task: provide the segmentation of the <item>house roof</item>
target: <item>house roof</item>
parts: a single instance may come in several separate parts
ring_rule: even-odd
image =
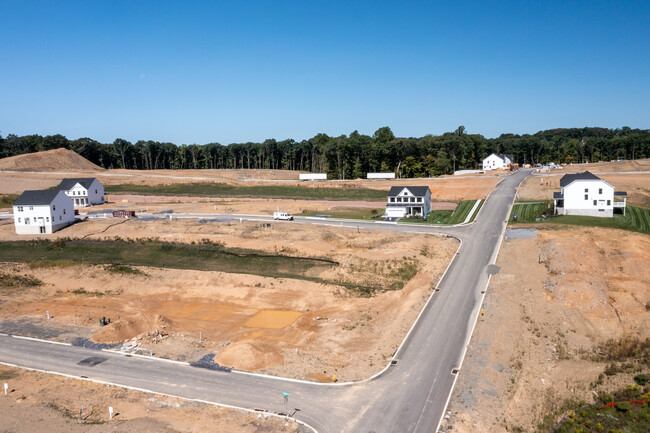
[[[496,156],[505,162],[505,159],[508,158],[511,162],[514,161],[513,155],[511,154],[498,154],[494,153],[488,156],[488,157],[494,155]],[[487,159],[487,157],[485,158]]]
[[[56,189],[59,190],[66,190],[66,191],[71,189],[78,183],[87,189],[89,189],[92,183],[97,178],[64,178],[61,182]]]
[[[405,189],[409,190],[415,197],[420,196],[422,197],[426,195],[428,191],[430,191],[428,186],[392,186],[388,194],[389,197],[396,196]]]
[[[60,191],[56,190],[28,190],[24,191],[14,203],[13,206],[20,206],[49,205],[54,199]]]
[[[563,199],[563,194],[560,192],[554,192],[553,195],[553,199]]]
[[[615,191],[614,194],[615,197],[627,197],[627,192],[625,191]]]
[[[585,172],[573,174],[568,174],[563,176],[560,181],[560,187],[564,187],[577,180],[602,180],[597,176],[593,174],[586,170]]]

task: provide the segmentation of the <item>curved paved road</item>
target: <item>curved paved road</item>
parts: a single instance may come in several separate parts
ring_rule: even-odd
[[[447,228],[351,222],[335,222],[326,224],[417,233],[445,233],[463,240],[457,255],[405,340],[394,356],[396,363],[379,376],[359,383],[327,385],[254,375],[240,372],[214,371],[192,367],[186,364],[123,355],[0,335],[0,362],[98,380],[166,394],[252,409],[258,408],[278,413],[284,411],[283,392],[289,392],[289,413],[320,432],[432,432],[437,428],[444,413],[476,321],[488,282],[488,265],[495,262],[516,188],[531,171],[521,170],[507,177],[497,186],[483,206],[473,225]],[[324,223],[308,219],[298,219],[302,223]],[[83,361],[95,357],[93,362]]]

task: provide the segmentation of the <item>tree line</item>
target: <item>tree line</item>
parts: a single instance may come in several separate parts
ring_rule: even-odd
[[[365,178],[367,172],[393,172],[402,177],[423,177],[449,174],[458,169],[478,169],[484,158],[492,153],[512,154],[517,163],[544,164],[553,162],[561,164],[644,158],[650,157],[650,130],[632,129],[628,127],[613,129],[593,127],[544,130],[531,135],[503,134],[497,138],[487,139],[479,134],[469,134],[462,125],[454,131],[437,136],[429,135],[418,138],[400,138],[395,136],[389,127],[381,127],[371,136],[358,133],[333,137],[320,133],[310,139],[301,141],[268,139],[263,142],[234,143],[226,145],[214,142],[201,145],[139,140],[135,144],[120,138],[105,144],[87,137],[71,140],[62,135],[0,136],[0,158],[40,151],[62,148],[70,149],[101,167],[109,169],[119,168],[147,170],[160,169],[281,169],[327,173],[330,179]]]

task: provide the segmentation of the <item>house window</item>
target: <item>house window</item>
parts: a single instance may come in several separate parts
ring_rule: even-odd
[[[46,217],[46,222],[49,222],[49,217]]]
[[[95,193],[96,195],[98,192],[96,188]]]
[[[417,200],[417,202],[421,203],[423,200],[421,197],[418,197]]]
[[[63,214],[66,214],[66,209],[63,209]]]
[[[22,212],[23,211],[23,207],[22,206],[18,206],[18,208],[17,208],[19,212]]]
[[[30,218],[25,218],[25,224],[28,225],[30,224]]]
[[[33,210],[33,206],[31,206],[30,205],[29,210]]]
[[[588,193],[588,188],[585,188],[584,191],[586,193]]]
[[[598,194],[602,195],[602,188],[599,188],[598,193]]]
[[[21,224],[21,219],[19,216],[17,220],[19,224],[20,222]]]
[[[54,204],[53,206],[53,210],[55,211],[56,210],[56,206]]]
[[[413,197],[411,197],[410,200],[411,203],[414,203],[415,202],[415,198]]]
[[[588,194],[585,194],[584,197],[585,200],[588,200]]]
[[[593,205],[596,206],[597,204],[597,200],[593,200]]]
[[[60,214],[59,219],[60,217],[60,222],[62,220],[62,216]]]
[[[607,206],[610,206],[611,204],[611,200],[607,200]]]
[[[394,203],[395,202],[395,198],[394,197],[390,197],[390,202]]]

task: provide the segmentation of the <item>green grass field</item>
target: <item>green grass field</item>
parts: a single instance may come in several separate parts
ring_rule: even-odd
[[[464,222],[477,200],[467,200],[465,201],[461,201],[455,211],[447,210],[432,210],[428,215],[426,220],[410,219],[404,219],[403,222],[408,223],[444,224],[451,225],[458,224]],[[471,221],[475,218],[483,203],[482,201],[481,203],[473,215]]]
[[[303,212],[299,215],[302,216],[327,215],[332,218],[353,219],[362,219],[369,220],[376,219],[377,215],[380,215],[384,213],[384,209],[356,208],[346,208],[344,209],[337,209],[333,211],[325,210],[327,211],[311,211]]]
[[[273,255],[251,250],[230,249],[214,243],[183,244],[154,241],[132,242],[119,240],[109,241],[84,240],[26,241],[0,242],[0,261],[9,262],[25,262],[35,266],[65,266],[75,264],[101,264],[105,265],[118,264],[133,266],[147,266],[176,269],[187,269],[249,274],[274,277],[282,277],[304,279],[319,269],[328,269],[339,264],[329,260],[314,258],[293,257],[281,255]]]
[[[13,203],[18,199],[19,195],[11,194],[0,194],[0,208],[8,208],[12,207]]]
[[[244,197],[313,200],[348,200],[371,201],[386,201],[387,191],[359,188],[314,188],[302,186],[286,185],[238,186],[215,183],[193,183],[191,184],[181,184],[159,185],[154,186],[129,184],[109,185],[105,188],[105,193],[131,193],[149,195],[176,195],[222,197]]]
[[[634,206],[628,204],[626,208],[626,216],[616,214],[612,218],[566,215],[549,217],[540,221],[549,224],[565,224],[598,227],[615,228],[650,234],[650,209]],[[546,212],[552,215],[552,202],[549,210],[547,202],[539,204],[515,204],[511,213],[509,222],[513,224],[522,223],[535,223],[537,218],[541,218],[542,213]],[[513,221],[514,213],[518,215],[517,222]]]
[[[512,208],[509,220],[510,223],[517,222],[523,223],[536,222],[536,219],[541,219],[543,214],[551,215],[553,212],[553,202],[546,200],[548,201],[543,201],[531,203],[515,203]],[[517,215],[517,221],[514,221],[514,215]]]

